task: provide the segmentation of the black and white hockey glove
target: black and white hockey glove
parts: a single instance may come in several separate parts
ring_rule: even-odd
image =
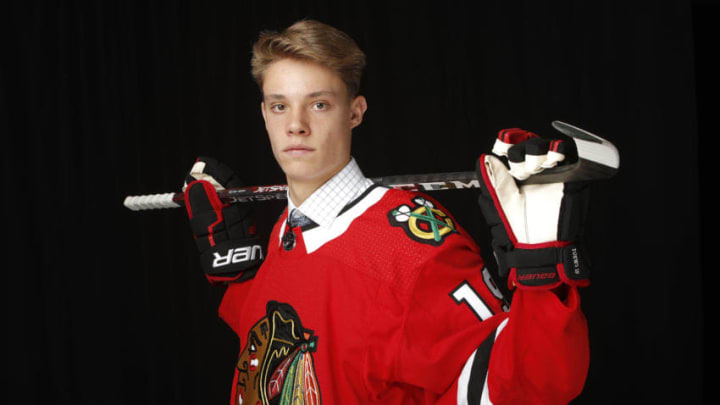
[[[521,185],[520,181],[562,163],[566,156],[564,141],[548,141],[529,131],[515,128],[500,131],[492,152],[508,159],[508,167],[499,157],[489,154],[480,155],[477,165],[477,173],[481,188],[479,204],[492,232],[492,244],[501,276],[508,276],[508,288],[533,289],[552,289],[565,284],[572,286],[589,286],[589,265],[579,240],[582,230],[589,200],[588,183],[579,182]]]
[[[230,168],[214,159],[207,157],[199,157],[188,174],[183,187],[185,202],[196,244],[200,252],[201,267],[211,282],[243,281],[253,277],[263,260],[265,252],[256,233],[252,209],[245,204],[223,204],[216,191],[226,188],[241,187],[242,183]]]

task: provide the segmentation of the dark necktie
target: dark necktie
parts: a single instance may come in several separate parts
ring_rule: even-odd
[[[298,209],[293,209],[288,219],[288,223],[291,228],[298,227],[304,227],[313,222],[311,219],[306,216]]]
[[[298,209],[294,209],[288,215],[285,232],[282,239],[283,247],[286,251],[290,251],[295,247],[296,239],[295,235],[292,229],[296,227],[304,227],[314,222],[313,221],[300,212]]]

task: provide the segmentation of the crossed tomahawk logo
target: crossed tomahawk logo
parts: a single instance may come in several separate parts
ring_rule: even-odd
[[[417,241],[435,246],[442,244],[447,235],[458,232],[451,218],[441,210],[435,207],[433,203],[421,197],[416,197],[412,200],[415,206],[402,205],[392,210],[388,213],[388,217],[392,226],[398,226],[402,228],[408,236]]]

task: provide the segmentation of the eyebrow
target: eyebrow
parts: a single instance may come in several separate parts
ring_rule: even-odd
[[[313,98],[321,96],[336,96],[335,92],[327,90],[322,90],[307,94],[304,98]],[[279,94],[268,94],[264,96],[264,100],[283,100],[287,98],[285,95]]]

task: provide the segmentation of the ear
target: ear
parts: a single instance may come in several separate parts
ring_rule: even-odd
[[[350,109],[351,115],[350,119],[351,129],[357,127],[362,122],[364,114],[367,109],[367,102],[364,96],[357,96],[351,103]]]
[[[263,118],[266,124],[267,122],[265,107],[264,102],[265,101],[261,102],[261,111]]]

